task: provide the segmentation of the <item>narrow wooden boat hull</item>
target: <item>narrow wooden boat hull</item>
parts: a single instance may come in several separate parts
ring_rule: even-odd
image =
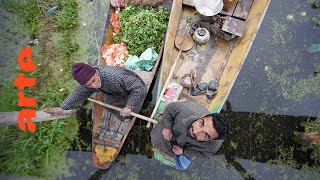
[[[134,117],[129,121],[122,121],[113,113],[118,113],[106,108],[98,104],[94,104],[92,112],[93,129],[92,134],[92,142],[93,162],[95,166],[101,169],[108,169],[112,163],[119,153],[123,144],[131,129],[135,122],[136,118]],[[155,63],[151,71],[142,71],[134,70],[134,72],[140,76],[147,86],[148,91],[150,87],[159,65],[163,50],[163,44],[159,53],[158,51],[158,58]],[[108,162],[100,163],[95,150],[96,145],[101,145],[105,148],[109,148],[116,151],[114,154],[112,151],[112,156],[108,158]],[[111,14],[115,9],[109,9],[109,14],[105,22],[104,28],[105,27],[104,41],[106,45],[111,45],[113,42],[113,38],[112,29],[109,23]],[[100,124],[103,119],[107,119],[108,131],[110,135],[110,138],[102,137],[97,133],[97,129],[99,128]],[[104,94],[101,92],[95,93],[94,98],[99,101],[104,101]],[[105,65],[105,61],[101,58],[98,62],[98,65]],[[142,98],[141,101],[145,101]]]

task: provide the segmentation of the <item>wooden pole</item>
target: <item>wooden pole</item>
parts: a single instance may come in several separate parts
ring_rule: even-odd
[[[160,94],[155,106],[151,115],[150,118],[154,118],[154,117],[156,113],[158,108],[161,101],[161,99],[169,83],[174,71],[177,64],[177,62],[182,52],[182,49],[184,48],[180,48],[179,52],[172,67],[165,83]],[[151,123],[148,123],[147,126],[147,128],[150,128]]]
[[[108,108],[121,112],[122,110],[121,108],[108,104],[104,103],[100,101],[95,100],[91,98],[86,99],[92,102],[96,103]],[[129,114],[131,115],[138,118],[145,120],[151,123],[157,124],[158,122],[155,120],[145,116],[132,112]]]
[[[71,117],[75,117],[76,115],[76,110],[66,110],[60,115],[54,115],[50,113],[47,113],[43,111],[36,111],[36,117],[32,119],[32,122],[40,122],[54,120],[66,118]],[[17,125],[18,117],[19,112],[17,111],[13,112],[0,112],[0,125]]]

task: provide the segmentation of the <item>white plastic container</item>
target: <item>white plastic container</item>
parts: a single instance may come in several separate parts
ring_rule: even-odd
[[[193,0],[193,3],[197,11],[201,14],[205,16],[213,16],[219,13],[223,8],[223,1],[221,0]]]

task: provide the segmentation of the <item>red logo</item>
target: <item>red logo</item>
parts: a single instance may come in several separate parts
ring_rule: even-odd
[[[24,93],[23,91],[25,87],[30,87],[35,86],[36,82],[36,78],[26,78],[24,77],[24,73],[18,73],[18,78],[17,76],[14,80],[14,84],[18,89],[19,90],[18,95],[18,106],[21,107],[35,107],[36,105],[36,98],[31,98],[25,97]],[[36,124],[32,122],[32,118],[36,118],[36,110],[32,109],[24,109],[19,112],[18,117],[18,124],[19,128],[23,131],[26,131],[26,125],[27,123],[28,130],[33,133],[36,131]],[[33,72],[36,68],[36,64],[32,62],[32,52],[31,48],[25,48],[20,51],[20,52],[18,56],[18,64],[21,69],[25,72]]]

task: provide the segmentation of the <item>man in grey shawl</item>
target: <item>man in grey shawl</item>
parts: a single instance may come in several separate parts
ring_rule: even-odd
[[[159,122],[153,129],[151,132],[151,142],[156,148],[169,155],[183,155],[191,157],[209,157],[217,152],[229,132],[229,120],[221,114],[210,114],[206,108],[193,101],[186,101],[184,102],[172,102],[166,107],[162,115],[158,118]]]
[[[67,110],[79,106],[83,102],[91,95],[95,92],[102,91],[106,96],[106,102],[115,106],[122,108],[122,111],[120,113],[121,116],[129,116],[132,111],[138,113],[140,110],[147,93],[147,88],[145,84],[141,78],[134,72],[124,68],[112,66],[102,66],[92,67],[84,63],[76,63],[72,65],[72,75],[75,80],[79,82],[79,84],[64,101],[59,107],[45,109],[44,111],[50,113],[57,114],[61,114],[63,110]]]

